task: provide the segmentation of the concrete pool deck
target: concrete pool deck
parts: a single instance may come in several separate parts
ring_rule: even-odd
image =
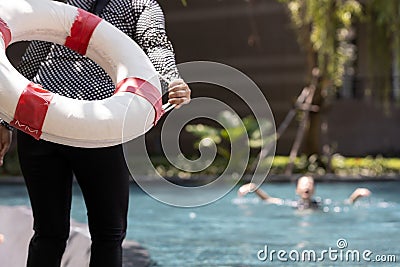
[[[32,228],[32,214],[29,208],[22,206],[11,207],[7,206],[0,206],[0,234],[4,234],[4,242],[0,244],[0,266],[15,267],[22,267],[26,265],[27,251],[29,241],[33,233]],[[81,267],[88,266],[88,262],[90,253],[90,237],[87,225],[71,222],[71,227],[70,238],[61,265],[63,267]],[[152,263],[148,252],[139,244],[133,241],[124,241],[123,246],[124,250],[123,267],[148,267]]]

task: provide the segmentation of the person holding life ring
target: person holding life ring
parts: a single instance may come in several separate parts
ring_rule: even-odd
[[[81,9],[65,5],[55,5],[51,2],[40,0],[17,0],[10,3],[0,1],[0,32],[3,38],[0,43],[0,110],[0,117],[6,122],[37,139],[42,139],[66,145],[81,147],[105,147],[128,141],[144,133],[154,125],[164,113],[161,97],[161,87],[157,72],[149,58],[137,44],[125,34],[107,22]],[[117,88],[110,97],[104,97],[104,93],[91,90],[93,84],[85,82],[78,91],[70,89],[71,84],[64,77],[56,76],[61,87],[51,91],[44,90],[41,84],[32,83],[15,70],[8,61],[4,49],[11,43],[21,40],[32,40],[35,39],[53,42],[60,44],[92,59],[108,73]],[[89,97],[81,98],[85,89]],[[59,91],[75,92],[66,94]],[[79,76],[75,79],[86,79]],[[118,43],[118,49],[114,48]]]
[[[70,50],[65,46],[51,42],[35,41],[31,43],[17,68],[24,77],[32,82],[25,85],[33,85],[24,91],[37,97],[38,103],[50,109],[54,99],[50,101],[46,97],[65,97],[74,106],[76,102],[83,101],[80,112],[84,115],[91,112],[88,107],[103,107],[101,106],[90,106],[92,101],[102,101],[112,97],[115,90],[115,84],[124,80],[121,87],[141,89],[138,96],[143,98],[154,93],[159,86],[169,96],[169,102],[178,108],[190,101],[190,90],[188,85],[181,79],[175,64],[173,48],[166,34],[163,13],[158,3],[154,0],[67,0],[65,3],[78,9],[75,15],[69,13],[71,9],[64,9],[65,5],[47,0],[14,0],[4,1],[4,5],[24,4],[33,6],[40,5],[38,9],[31,8],[33,13],[46,9],[42,16],[37,13],[36,23],[50,24],[52,20],[57,21],[66,21],[69,16],[76,16],[69,31],[70,44],[66,46],[75,49],[78,53]],[[59,267],[69,234],[73,175],[74,174],[83,194],[87,210],[89,228],[92,240],[90,266],[122,267],[122,250],[121,246],[126,234],[129,191],[129,172],[124,159],[122,144],[91,148],[56,143],[31,134],[29,130],[18,124],[10,117],[2,119],[0,130],[0,165],[12,139],[9,122],[17,128],[18,153],[22,172],[24,177],[32,206],[34,221],[34,234],[30,242],[27,263],[27,267]],[[85,32],[93,21],[100,23],[89,12],[93,13],[112,24],[136,42],[149,58],[156,71],[173,82],[168,84],[152,81],[148,83],[148,79],[130,79],[123,73],[130,70],[122,67],[113,73],[114,64],[105,65],[101,67],[84,55],[85,49],[90,50],[94,59],[99,59],[102,47],[90,48],[90,37],[75,32]],[[158,98],[150,96],[143,104],[145,108],[153,110],[152,116],[157,119]],[[0,41],[4,44],[9,41],[6,28],[3,24]],[[53,32],[31,31],[35,34],[48,35],[50,39],[58,37]],[[106,48],[124,52],[128,58],[130,51],[119,48],[116,41],[113,47]],[[93,38],[107,27],[99,25],[103,28],[92,29]],[[108,40],[104,41],[104,45],[109,45],[114,36],[111,31]],[[70,106],[60,107],[66,115]],[[101,110],[101,116],[107,117],[107,110]],[[117,96],[122,102],[126,96]],[[8,25],[12,33],[14,25]],[[60,127],[67,122],[59,121]],[[45,96],[44,89],[51,93]],[[40,84],[43,89],[39,88],[34,84]],[[29,23],[25,23],[27,28],[31,27]],[[57,12],[62,8],[66,12]],[[134,122],[136,118],[128,118]]]

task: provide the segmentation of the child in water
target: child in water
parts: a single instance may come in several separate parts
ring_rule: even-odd
[[[322,205],[321,201],[313,198],[315,192],[314,181],[313,177],[309,176],[302,176],[297,180],[296,193],[299,197],[298,201],[293,202],[292,206],[300,210],[311,209],[319,209]],[[240,187],[238,191],[238,195],[242,197],[251,192],[253,192],[264,201],[274,204],[282,205],[285,201],[280,198],[272,197],[262,190],[258,188],[257,190],[255,183],[249,183]],[[371,192],[365,188],[357,188],[349,197],[345,202],[351,204],[355,203],[359,198],[364,197],[370,196]]]

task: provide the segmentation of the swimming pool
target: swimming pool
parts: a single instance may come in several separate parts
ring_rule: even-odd
[[[360,185],[370,189],[373,194],[369,199],[363,199],[354,206],[346,206],[342,201],[360,184],[350,183],[317,183],[316,194],[325,200],[325,211],[301,213],[289,207],[264,204],[253,195],[237,198],[235,190],[218,201],[203,207],[186,209],[168,206],[152,199],[135,186],[131,186],[128,239],[135,239],[148,249],[156,266],[188,267],[193,266],[211,267],[277,266],[375,266],[397,266],[400,259],[400,182],[368,182]],[[24,186],[0,185],[0,205],[29,205]],[[283,183],[281,184],[264,184],[261,188],[272,195],[294,200],[294,184]],[[79,189],[75,187],[72,214],[74,219],[81,222],[86,222],[86,213]],[[397,263],[385,262],[374,262],[375,259],[390,261],[396,259]]]

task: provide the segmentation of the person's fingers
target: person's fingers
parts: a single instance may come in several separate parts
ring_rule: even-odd
[[[183,90],[181,91],[186,91],[190,92],[190,89],[188,85],[182,80],[175,80],[169,84],[169,88],[168,91],[170,92],[174,91],[178,91]]]
[[[172,88],[178,85],[187,84],[181,79],[177,79],[173,80],[169,85],[169,88]]]
[[[176,105],[176,107],[174,108],[178,109],[183,105],[189,103],[190,101],[190,99],[186,98],[173,98],[168,100],[169,103],[172,104]]]
[[[188,98],[190,96],[190,92],[186,90],[178,90],[174,91],[170,91],[169,94],[169,98],[181,98],[183,97]]]
[[[169,84],[168,97],[168,102],[171,104],[175,105],[175,108],[178,109],[183,105],[189,103],[191,98],[191,91],[188,85],[181,79],[176,79]]]
[[[362,188],[361,191],[361,195],[366,196],[370,196],[371,194],[370,190],[366,189],[367,188]]]
[[[246,184],[240,187],[238,191],[239,196],[243,196],[249,193],[253,187],[251,183],[250,184]]]
[[[168,96],[170,98],[184,97],[189,98],[191,94],[191,91],[187,85],[178,85],[169,89]]]

